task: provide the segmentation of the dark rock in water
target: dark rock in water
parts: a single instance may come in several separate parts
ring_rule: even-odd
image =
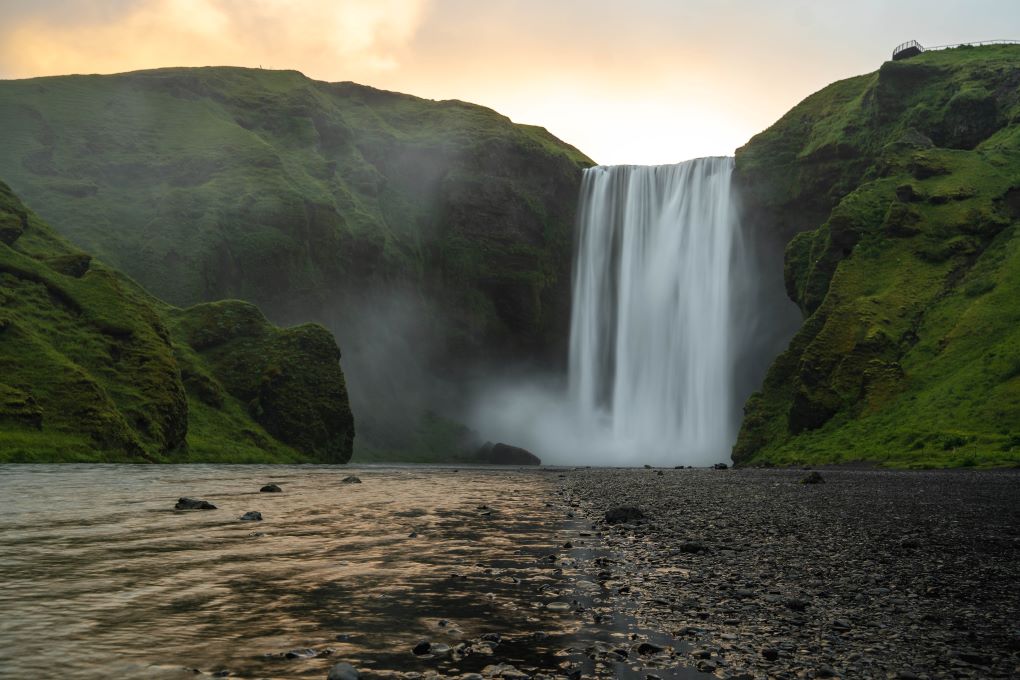
[[[712,466],[712,469],[719,470],[724,470],[728,469],[728,465],[725,463],[717,463]]]
[[[260,492],[267,493],[277,493],[282,492],[282,488],[275,483],[271,483],[264,486],[260,488]]]
[[[645,464],[643,467],[646,469],[652,469],[652,466],[648,464]]]
[[[359,680],[360,675],[357,669],[349,663],[342,662],[334,665],[328,672],[327,680]]]
[[[242,521],[262,521],[263,518],[260,512],[256,511],[248,511],[243,514],[239,519]]]
[[[312,648],[300,648],[287,651],[283,656],[287,659],[307,659],[319,656],[319,651]]]
[[[479,450],[479,458],[484,462],[497,465],[541,465],[541,459],[526,449],[501,443],[490,445],[488,443]]]
[[[181,497],[175,505],[175,509],[180,510],[212,510],[217,509],[216,506],[206,501],[193,499],[185,497]]]
[[[354,475],[350,475],[341,480],[341,483],[348,484],[358,484],[362,483],[359,477]]]
[[[765,659],[770,661],[774,661],[778,659],[779,653],[777,649],[773,648],[763,648],[761,651],[761,656]]]
[[[426,640],[422,640],[414,646],[412,650],[413,654],[420,656],[425,655],[430,653],[431,647],[431,643]]]
[[[611,509],[605,512],[605,520],[607,524],[628,523],[638,521],[644,519],[644,513],[637,507],[624,506]]]
[[[824,478],[817,471],[813,471],[801,480],[801,484],[824,484],[825,482]]]
[[[640,655],[648,655],[657,654],[665,650],[663,647],[647,642],[642,642],[637,648],[637,653]]]

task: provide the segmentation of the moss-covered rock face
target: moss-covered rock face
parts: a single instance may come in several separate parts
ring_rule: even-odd
[[[208,403],[222,402],[224,391],[241,402],[250,416],[278,440],[325,462],[348,462],[353,447],[354,425],[339,361],[340,353],[332,336],[321,326],[310,324],[281,330],[272,326],[254,305],[238,301],[225,301],[200,305],[171,313],[173,327],[211,370],[211,380],[197,380]]]
[[[569,303],[571,232],[581,169],[592,161],[540,128],[518,125],[489,109],[457,101],[436,102],[347,83],[314,82],[297,72],[231,68],[178,68],[105,76],[73,76],[0,82],[0,120],[5,150],[0,159],[0,174],[67,237],[121,269],[162,298],[180,306],[229,297],[252,301],[278,323],[331,319],[358,307],[359,291],[396,282],[416,288],[428,313],[443,310],[444,339],[457,359],[497,352],[553,353],[564,347]]]
[[[900,62],[887,62],[877,73],[841,81],[811,96],[737,152],[736,173],[755,231],[787,244],[784,274],[788,293],[805,315],[804,325],[769,370],[762,390],[749,399],[733,459],[741,463],[836,462],[866,460],[904,466],[1014,464],[1020,461],[1020,142],[1020,46],[995,46],[932,52]]]
[[[144,292],[136,283],[62,241],[1,182],[0,224],[18,224],[17,238],[0,243],[0,462],[100,461],[105,462],[179,462],[304,461],[345,462],[351,455],[353,429],[337,347],[326,329],[313,325],[283,330],[270,326],[256,309],[243,303],[221,303],[183,311],[169,307]],[[239,360],[231,365],[217,352],[228,352]]]

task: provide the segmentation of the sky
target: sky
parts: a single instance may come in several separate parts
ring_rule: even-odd
[[[1020,39],[1020,0],[434,0],[0,0],[0,79],[76,73],[112,73],[167,66],[228,65],[298,70],[321,81],[352,81],[433,99],[459,99],[489,106],[517,122],[541,125],[603,164],[658,164],[711,155],[728,155],[808,95],[836,80],[876,70],[899,42],[914,39],[928,46],[995,39]]]

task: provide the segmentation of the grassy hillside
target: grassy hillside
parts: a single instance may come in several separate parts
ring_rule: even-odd
[[[216,67],[163,69],[107,76],[67,76],[0,82],[0,176],[75,244],[125,272],[163,300],[182,306],[225,298],[243,299],[258,305],[274,323],[321,322],[334,332],[345,352],[345,367],[359,421],[359,445],[375,442],[367,454],[389,456],[425,441],[407,432],[429,425],[425,409],[443,409],[460,391],[457,383],[476,366],[528,360],[553,364],[564,359],[568,328],[572,230],[581,170],[592,161],[540,128],[517,124],[489,109],[457,101],[431,101],[354,84],[316,82],[296,72]]]
[[[884,64],[878,72],[838,82],[811,96],[737,152],[737,177],[758,230],[786,243],[785,276],[787,291],[805,316],[804,325],[768,372],[763,389],[750,398],[733,460],[743,463],[809,463],[865,460],[900,466],[1008,465],[1020,462],[1020,52],[1020,46],[993,46],[930,52],[908,60]]]
[[[272,327],[252,305],[234,301],[177,309],[156,300],[128,278],[65,242],[0,182],[0,462],[56,462],[79,461],[124,462],[345,462],[351,455],[353,427],[336,345],[326,329],[310,325],[283,330]]]
[[[164,300],[183,305],[227,297],[255,301],[274,319],[325,315],[349,290],[392,279],[412,281],[451,311],[455,338],[468,347],[503,345],[533,346],[552,342],[569,270],[570,236],[581,167],[592,162],[540,128],[518,125],[489,109],[456,101],[435,102],[347,83],[319,83],[293,71],[228,68],[175,68],[107,76],[67,76],[0,82],[0,121],[5,149],[0,174],[69,239],[122,269]]]

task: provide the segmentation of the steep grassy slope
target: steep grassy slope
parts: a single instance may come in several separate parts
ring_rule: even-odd
[[[160,297],[179,305],[228,297],[250,300],[280,322],[325,317],[373,282],[409,281],[447,312],[456,348],[546,347],[559,341],[569,282],[570,237],[581,167],[592,162],[539,128],[517,125],[489,109],[456,101],[435,102],[352,84],[315,82],[296,72],[225,68],[179,68],[105,76],[71,76],[0,82],[0,124],[5,148],[0,174],[69,239],[122,269]]]
[[[253,306],[240,302],[221,302],[182,310],[169,307],[150,296],[129,279],[69,245],[21,203],[5,184],[0,183],[0,462],[101,461],[105,462],[266,461],[289,462],[309,461],[344,462],[350,457],[353,426],[335,343],[326,329],[311,325],[283,330],[272,327]]]
[[[758,231],[786,243],[786,290],[805,315],[804,325],[768,372],[763,389],[749,400],[733,459],[739,462],[838,462],[865,460],[905,466],[1015,464],[1020,457],[1020,50],[1016,45],[934,51],[905,61],[885,63],[877,73],[841,81],[811,96],[737,152],[737,177]]]
[[[352,84],[316,82],[296,72],[230,68],[173,68],[106,76],[69,76],[0,82],[0,175],[67,238],[127,273],[156,295],[178,306],[232,297],[257,304],[274,323],[321,322],[334,332],[345,352],[345,369],[359,421],[359,445],[367,456],[405,455],[434,435],[425,409],[447,410],[476,366],[531,361],[554,364],[564,358],[569,317],[571,237],[581,170],[592,161],[540,128],[517,124],[489,109],[457,101],[437,102]]]

